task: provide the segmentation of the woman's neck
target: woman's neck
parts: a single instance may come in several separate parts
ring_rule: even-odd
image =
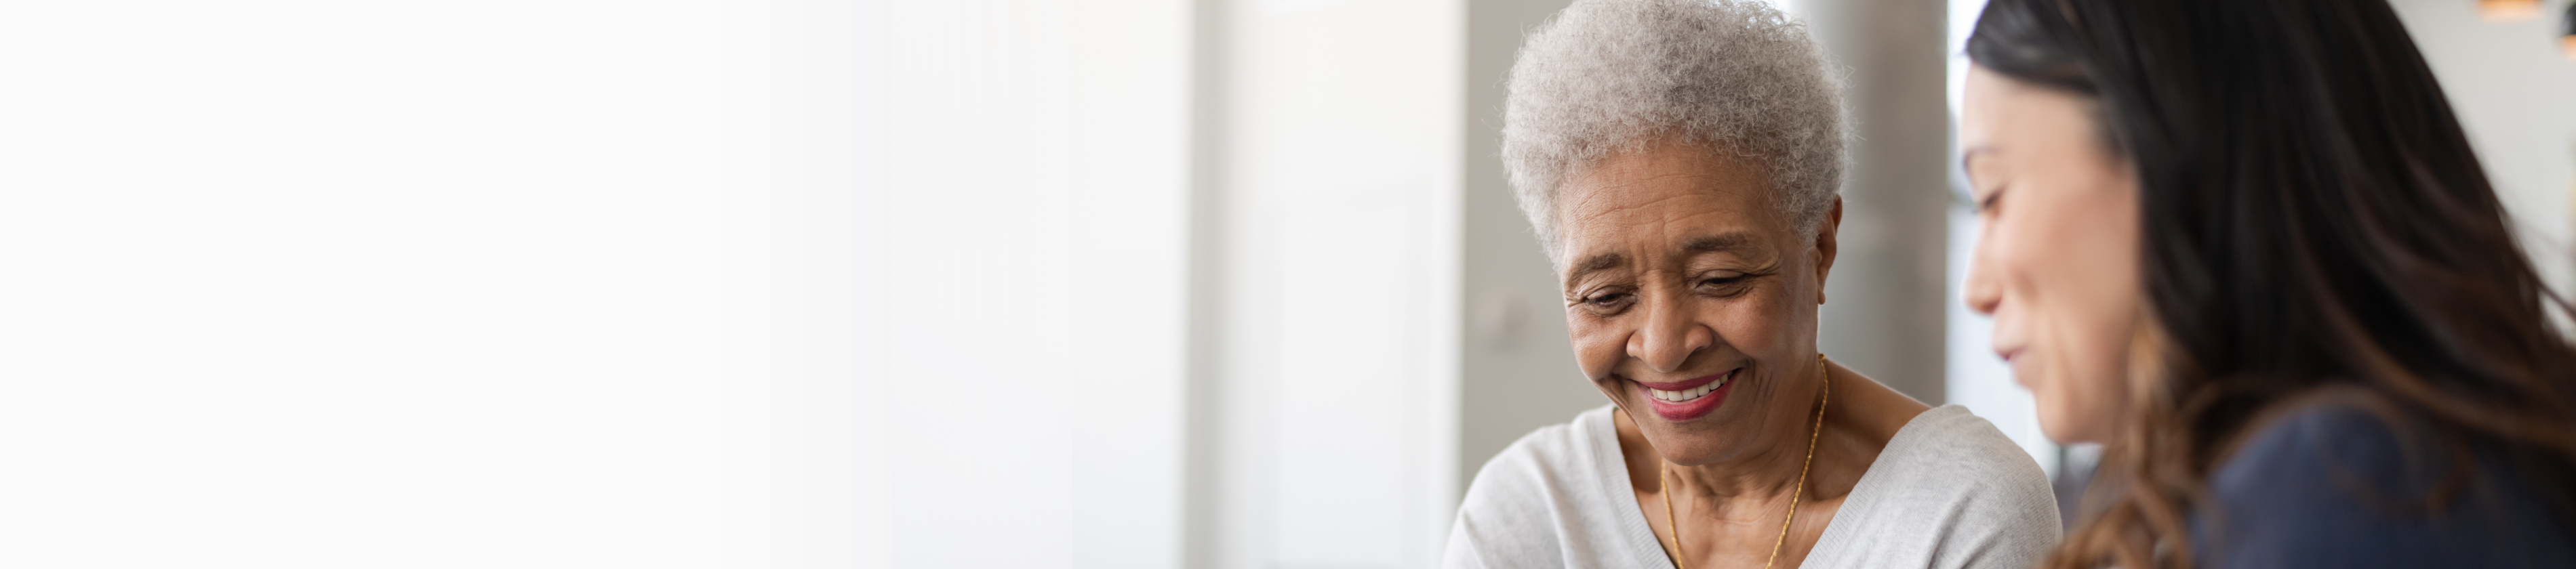
[[[1827,367],[1834,386],[1821,433],[1809,434],[1816,424],[1812,406],[1793,430],[1795,437],[1778,437],[1766,448],[1745,454],[1743,458],[1701,465],[1686,466],[1669,464],[1624,411],[1613,412],[1616,434],[1633,488],[1643,492],[1659,492],[1660,469],[1667,467],[1678,498],[1784,499],[1793,492],[1802,463],[1808,462],[1809,436],[1816,436],[1813,463],[1809,465],[1808,500],[1836,498],[1849,492],[1874,458],[1905,424],[1930,407],[1846,368],[1828,362]]]
[[[1795,437],[1777,437],[1767,447],[1736,457],[1706,464],[1681,465],[1668,462],[1645,437],[1634,421],[1623,411],[1612,414],[1619,442],[1635,489],[1651,489],[1667,482],[1674,486],[1675,497],[1680,499],[1732,501],[1747,500],[1766,502],[1785,500],[1794,493],[1802,467],[1808,467],[1809,431],[1815,423],[1803,421]]]
[[[1826,363],[1832,391],[1819,433],[1812,404],[1793,427],[1784,419],[1767,447],[1741,452],[1740,458],[1690,466],[1669,465],[1625,411],[1613,412],[1613,422],[1638,505],[1670,556],[1688,555],[1690,567],[1756,566],[1774,561],[1795,567],[1804,559],[1877,456],[1903,426],[1929,407],[1848,369]]]

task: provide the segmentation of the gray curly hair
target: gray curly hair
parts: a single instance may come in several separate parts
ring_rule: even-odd
[[[1561,265],[1563,252],[1556,217],[1557,200],[1567,179],[1614,152],[1636,151],[1659,139],[1672,138],[1746,157],[1767,176],[1775,205],[1803,235],[1814,231],[1836,197],[1845,164],[1843,154],[1847,132],[1836,78],[1803,25],[1760,0],[1579,0],[1530,33],[1509,75],[1502,151],[1518,201],[1552,260]]]

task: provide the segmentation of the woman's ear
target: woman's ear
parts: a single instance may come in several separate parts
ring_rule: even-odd
[[[1844,211],[1842,198],[1836,195],[1829,210],[1817,226],[1815,240],[1810,250],[1815,258],[1816,282],[1816,302],[1820,305],[1826,303],[1825,283],[1836,257],[1837,251],[1837,235],[1839,223]]]

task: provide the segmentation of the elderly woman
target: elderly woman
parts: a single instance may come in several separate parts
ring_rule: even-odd
[[[1485,466],[1469,489],[1454,525],[1445,564],[1450,567],[1944,567],[2029,568],[2054,545],[2061,526],[2043,471],[1992,425],[1957,406],[1929,408],[1817,353],[1818,308],[1835,256],[1844,133],[1836,87],[1818,49],[1799,24],[1756,0],[1582,0],[1530,36],[1510,77],[1504,147],[1518,197],[1559,273],[1579,368],[1612,404],[1525,436]]]

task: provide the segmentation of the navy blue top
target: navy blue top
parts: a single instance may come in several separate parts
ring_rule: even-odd
[[[2405,441],[2380,416],[2346,405],[2311,405],[2267,423],[2218,469],[2211,482],[2212,501],[2190,527],[2198,567],[2218,569],[2309,567],[2576,567],[2576,528],[2540,502],[2528,477],[2512,469],[2499,450],[2478,451],[2476,476],[2456,497],[2427,510],[2425,498],[2437,487],[2453,460],[2438,440],[2424,435]]]

